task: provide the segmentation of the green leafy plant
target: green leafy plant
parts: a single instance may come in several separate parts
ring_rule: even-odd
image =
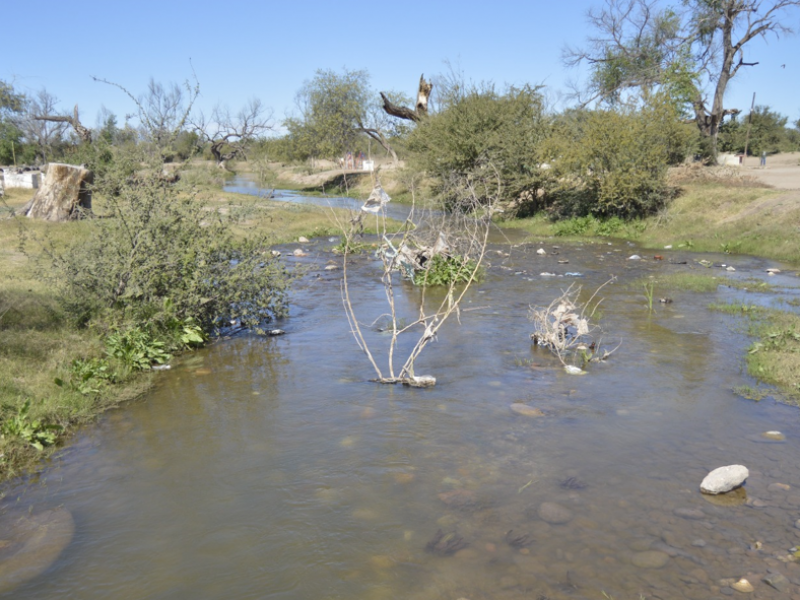
[[[736,242],[725,242],[720,244],[720,249],[723,253],[728,254],[734,254],[738,253],[742,245],[741,240]]]
[[[593,226],[595,219],[590,216],[584,216],[582,217],[575,217],[555,222],[553,226],[554,235],[559,237],[566,236],[578,236],[583,235],[590,231]]]
[[[73,390],[83,395],[99,394],[101,391],[103,384],[116,381],[116,375],[109,365],[107,360],[99,358],[93,358],[89,359],[76,359],[72,361],[69,371],[69,377],[66,381],[60,378],[55,378],[55,384],[60,387]]]
[[[449,256],[440,254],[434,256],[425,266],[423,270],[415,272],[413,279],[414,284],[420,286],[427,286],[448,285],[452,283],[468,282],[473,275],[478,279],[482,273],[476,272],[477,264],[474,260],[469,260],[457,255]]]
[[[47,424],[38,419],[32,419],[29,414],[31,405],[29,398],[14,416],[4,421],[0,427],[3,437],[20,438],[33,447],[40,451],[56,442],[62,427],[54,424]]]
[[[162,364],[171,359],[171,355],[165,350],[165,342],[157,339],[146,329],[139,327],[133,327],[123,330],[117,330],[111,333],[106,341],[107,353],[133,370],[149,370],[153,364]]]
[[[760,341],[754,343],[750,348],[748,354],[755,354],[761,351],[778,350],[793,352],[800,352],[800,348],[793,343],[800,342],[800,332],[795,331],[793,327],[783,330],[770,332],[764,335]]]

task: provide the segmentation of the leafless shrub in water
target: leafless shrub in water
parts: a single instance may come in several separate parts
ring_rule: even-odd
[[[356,316],[349,279],[348,261],[350,253],[346,250],[353,246],[366,214],[357,215],[346,228],[339,224],[345,235],[345,248],[343,264],[342,297],[346,315],[358,347],[365,355],[376,373],[376,381],[382,383],[401,383],[416,387],[435,385],[435,377],[415,375],[415,362],[451,315],[460,318],[462,301],[478,275],[485,257],[492,217],[502,188],[498,177],[494,183],[485,178],[479,182],[465,178],[458,182],[458,202],[450,211],[425,214],[415,225],[416,195],[415,186],[411,184],[412,207],[408,218],[399,230],[390,232],[383,209],[376,213],[379,235],[383,243],[378,252],[382,265],[381,279],[386,297],[388,311],[377,318],[389,322],[385,330],[389,335],[387,367],[382,369],[364,334],[364,327]],[[441,286],[444,290],[443,299],[431,309],[427,304],[427,286],[420,284],[415,316],[400,316],[396,299],[398,277],[413,278],[416,273],[421,273],[437,254],[449,257],[453,268],[465,275]],[[405,334],[416,334],[416,341],[401,364],[397,356],[399,337]]]
[[[601,289],[617,278],[613,277],[598,288],[586,302],[580,302],[579,298],[582,287],[572,284],[546,307],[529,307],[529,320],[533,323],[534,329],[531,338],[534,344],[546,348],[558,357],[562,364],[567,365],[569,357],[579,353],[589,361],[605,360],[617,349],[600,352],[600,337],[602,332],[598,325],[591,322],[602,300],[596,298]]]

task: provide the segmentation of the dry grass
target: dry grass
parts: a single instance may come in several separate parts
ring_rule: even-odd
[[[682,186],[688,184],[713,183],[719,183],[729,187],[771,188],[771,186],[761,181],[752,174],[734,166],[726,166],[708,167],[698,163],[692,163],[678,166],[671,169],[668,178],[668,184],[675,186]]]

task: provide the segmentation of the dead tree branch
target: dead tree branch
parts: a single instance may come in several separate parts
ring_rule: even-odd
[[[416,104],[414,110],[403,106],[399,106],[391,102],[384,92],[379,92],[383,101],[383,109],[388,114],[403,119],[417,122],[428,114],[428,104],[433,84],[425,80],[423,74],[420,78]]]
[[[36,115],[32,117],[34,120],[43,121],[65,123],[71,125],[82,141],[86,143],[91,143],[92,139],[92,135],[91,130],[82,125],[79,119],[78,105],[76,104],[74,108],[73,116],[55,115]]]

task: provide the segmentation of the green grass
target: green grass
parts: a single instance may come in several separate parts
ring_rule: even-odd
[[[764,310],[762,315],[752,320],[750,332],[758,338],[748,349],[747,360],[748,372],[761,382],[776,386],[781,393],[782,399],[793,404],[800,404],[800,315],[777,310]]]
[[[713,311],[736,316],[747,315],[752,315],[760,310],[759,306],[743,303],[713,303],[708,306],[709,309]]]
[[[733,390],[741,396],[749,399],[760,400],[769,395],[773,395],[779,400],[796,405],[800,405],[800,315],[790,312],[765,308],[741,302],[739,303],[715,303],[708,306],[710,310],[736,316],[744,316],[749,318],[748,334],[755,339],[748,348],[746,358],[747,372],[759,382],[758,387],[742,386]],[[775,387],[776,389],[763,389],[762,384]]]

